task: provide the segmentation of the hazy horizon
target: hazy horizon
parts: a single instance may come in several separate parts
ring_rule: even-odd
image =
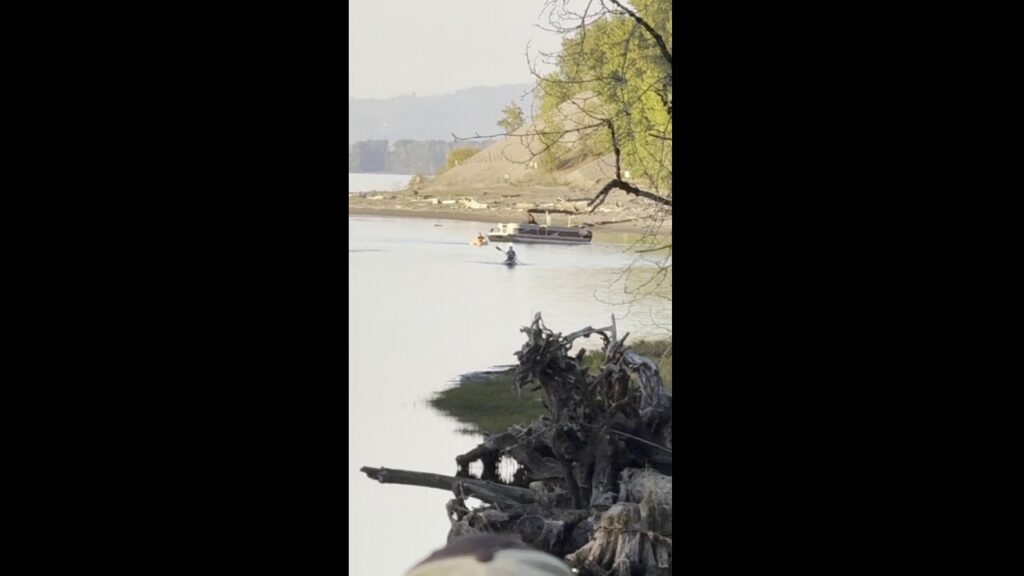
[[[527,63],[526,51],[529,43],[531,57],[535,59],[539,50],[552,51],[558,48],[561,40],[558,35],[539,29],[545,4],[544,0],[395,0],[351,0],[349,7],[349,98],[381,100],[410,95],[423,96],[443,95],[478,86],[491,87],[535,82]]]
[[[467,91],[478,89],[491,89],[526,85],[533,86],[534,82],[529,81],[525,82],[512,82],[497,84],[483,84],[443,90],[438,92],[417,92],[389,95],[391,96],[360,97],[349,94],[349,100],[374,100],[378,101],[391,100],[402,98],[410,98],[448,96]]]

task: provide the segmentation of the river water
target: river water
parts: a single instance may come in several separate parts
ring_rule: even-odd
[[[542,312],[547,327],[565,334],[587,326],[606,326],[614,312],[620,335],[629,330],[635,336],[663,337],[671,327],[671,302],[650,297],[632,305],[618,304],[624,299],[622,282],[615,282],[635,257],[623,245],[605,244],[578,246],[516,245],[522,266],[507,269],[494,246],[472,247],[469,242],[479,232],[487,232],[489,224],[443,220],[354,216],[349,218],[349,567],[351,575],[398,576],[435,549],[444,545],[449,524],[444,507],[452,494],[436,489],[376,483],[358,471],[361,466],[385,467],[455,475],[455,456],[476,446],[483,438],[459,433],[460,424],[433,409],[426,401],[436,392],[448,387],[461,374],[514,363],[513,353],[524,343],[520,328],[529,324],[536,312]],[[600,341],[592,337],[584,346],[594,348]]]

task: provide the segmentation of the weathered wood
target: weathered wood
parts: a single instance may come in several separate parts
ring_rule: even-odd
[[[671,539],[639,529],[641,512],[639,504],[619,502],[601,515],[592,538],[578,550],[566,556],[566,560],[582,574],[613,574],[617,576],[631,576],[639,574],[646,576],[668,576],[672,575],[671,550]]]
[[[509,446],[519,441],[517,435],[507,432],[499,434],[488,435],[483,442],[473,449],[466,453],[456,457],[456,462],[461,465],[480,459]]]
[[[671,407],[669,397],[658,372],[657,365],[650,360],[632,352],[626,352],[623,356],[625,365],[638,375],[637,388],[640,394],[639,407],[642,419],[646,422],[655,415],[654,412],[667,406]]]
[[[509,508],[494,509],[490,508],[480,508],[470,511],[452,523],[449,533],[449,540],[468,534],[479,532],[495,532],[517,534],[526,542],[534,547],[560,557],[577,549],[585,543],[592,532],[588,511],[551,507],[539,504],[529,504]]]
[[[438,474],[384,468],[362,467],[360,471],[381,483],[388,483],[410,485],[447,490],[451,490],[457,478]]]
[[[488,481],[462,478],[458,478],[453,488],[458,494],[470,497],[474,497],[484,502],[514,505],[536,502],[538,497],[532,490],[519,488]]]
[[[536,495],[532,490],[505,485],[500,483],[468,478],[461,478],[430,473],[383,468],[362,467],[361,471],[369,477],[383,483],[410,485],[447,490],[454,490],[459,484],[471,495],[485,501],[492,497],[496,500],[519,502],[536,502]]]
[[[672,498],[672,478],[649,469],[628,469],[622,473],[619,501],[598,517],[594,537],[577,551],[567,556],[567,560],[582,573],[607,573],[621,575],[643,574],[647,576],[671,575]]]
[[[547,435],[547,425],[538,422],[524,429],[517,428],[509,432],[487,436],[483,442],[465,454],[456,456],[456,462],[464,476],[468,471],[468,463],[477,460],[484,462],[489,458],[494,458],[496,454],[506,455],[514,459],[526,472],[527,481],[559,477],[563,474],[562,467],[554,458],[541,455],[533,446],[545,446],[543,440]]]
[[[645,531],[655,532],[665,537],[672,537],[672,477],[650,469],[627,469],[622,474],[619,502],[639,503],[641,516],[640,528]]]
[[[527,489],[484,480],[396,470],[362,468],[367,475],[380,481],[452,489],[455,497],[446,508],[452,524],[448,539],[475,532],[513,532],[535,547],[569,560],[582,576],[663,576],[671,574],[672,500],[672,397],[665,389],[655,362],[633,353],[625,343],[629,333],[620,338],[614,316],[610,326],[597,329],[589,327],[563,336],[546,328],[538,312],[530,326],[522,328],[527,340],[516,355],[519,360],[514,379],[517,390],[532,386],[543,388],[548,415],[527,427],[512,427],[505,433],[489,436],[478,446],[455,459],[461,474],[467,472],[469,462],[479,460],[490,473],[501,456],[513,457],[522,467],[517,474],[530,482]],[[583,365],[583,355],[569,355],[575,340],[597,334],[604,340],[602,369],[594,375]],[[464,499],[473,496],[489,505],[469,510]]]
[[[504,452],[515,460],[528,471],[528,478],[532,480],[540,480],[560,477],[562,472],[561,467],[554,458],[542,456],[535,450],[525,444],[519,444],[505,449]]]
[[[540,514],[524,514],[516,521],[515,530],[522,538],[524,542],[542,550],[553,550],[558,548],[565,537],[566,525],[564,521],[550,519]]]
[[[620,444],[616,439],[611,437],[607,429],[603,429],[592,435],[590,450],[593,454],[595,463],[591,472],[591,492],[589,502],[590,509],[597,510],[604,510],[614,503],[613,487],[615,482],[613,463],[617,461],[615,450]]]
[[[634,566],[639,566],[640,558],[640,542],[635,529],[630,529],[639,522],[639,508],[637,504],[629,503],[617,503],[600,515],[593,538],[579,550],[567,556],[570,565],[582,571],[614,574],[618,576],[632,576]]]
[[[530,482],[529,488],[537,494],[537,503],[550,511],[557,508],[571,506],[571,499],[561,481],[557,481],[553,478]]]
[[[562,467],[561,483],[576,508],[585,508],[595,514],[591,523],[577,522],[562,533],[562,544],[577,547],[582,536],[591,535],[586,546],[570,551],[581,574],[641,574],[649,576],[671,573],[671,556],[666,544],[671,539],[671,479],[658,471],[670,473],[672,457],[671,440],[671,397],[666,391],[655,363],[630,351],[626,345],[627,333],[620,338],[614,316],[610,326],[596,330],[589,327],[563,337],[545,328],[539,313],[530,327],[523,329],[528,339],[516,356],[520,359],[515,384],[521,388],[536,381],[545,391],[551,416],[547,435],[541,435],[535,450],[547,448]],[[598,334],[605,340],[603,369],[596,375],[587,374],[579,358],[568,355],[573,339]],[[625,473],[626,469],[653,466],[658,470]],[[533,533],[541,525],[534,520]]]

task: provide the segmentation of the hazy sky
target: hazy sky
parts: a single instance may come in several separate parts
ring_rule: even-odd
[[[353,98],[384,98],[405,94],[428,95],[446,93],[473,86],[488,86],[532,82],[525,55],[528,42],[534,56],[537,48],[551,52],[559,46],[560,37],[535,27],[542,22],[543,0],[349,0],[349,96]]]

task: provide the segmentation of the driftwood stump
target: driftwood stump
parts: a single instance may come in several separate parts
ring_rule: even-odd
[[[461,477],[380,469],[362,468],[367,475],[378,480],[451,489],[456,497],[446,505],[452,526],[448,539],[474,532],[518,533],[526,543],[565,559],[582,575],[659,576],[671,574],[672,502],[672,399],[663,384],[655,362],[631,352],[625,344],[628,333],[618,339],[614,316],[610,326],[597,329],[589,327],[564,336],[546,329],[538,312],[530,326],[522,328],[527,341],[516,354],[519,361],[514,380],[518,390],[533,386],[544,390],[548,414],[527,426],[514,426],[503,433],[489,436],[478,447],[455,458]],[[569,354],[576,340],[593,336],[602,338],[603,363],[597,374],[587,371],[580,354]],[[516,460],[520,466],[518,475],[529,489],[494,482],[493,466],[502,455]],[[469,463],[480,460],[489,472],[482,479],[465,478]],[[487,504],[471,510],[465,500],[472,496]]]

